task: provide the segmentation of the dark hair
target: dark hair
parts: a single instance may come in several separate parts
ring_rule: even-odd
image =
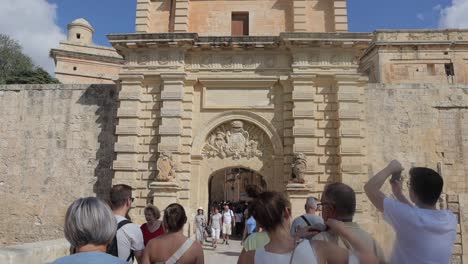
[[[250,208],[255,219],[259,224],[259,226],[264,228],[267,232],[275,230],[279,226],[283,223],[284,219],[284,214],[285,210],[290,209],[291,205],[289,201],[282,193],[276,192],[263,192],[254,200]]]
[[[443,186],[443,180],[441,176],[435,171],[431,169],[423,167],[415,167],[410,169],[409,173],[410,175],[410,187],[421,202],[427,205],[432,205],[436,204],[441,194]]]
[[[124,184],[118,184],[113,186],[110,192],[110,203],[113,210],[120,208],[125,205],[125,204],[130,197],[131,199],[132,193],[132,187]]]
[[[168,206],[167,207],[164,212],[164,215],[163,220],[166,226],[168,232],[177,232],[182,229],[187,220],[187,217],[184,209],[183,206],[177,203],[173,203]]]
[[[323,194],[326,198],[328,200],[332,203],[336,211],[337,217],[351,217],[355,214],[356,208],[356,196],[354,190],[349,186],[343,183],[337,183],[332,183],[326,186],[324,190]]]

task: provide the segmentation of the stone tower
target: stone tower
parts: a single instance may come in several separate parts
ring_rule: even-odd
[[[94,29],[88,21],[83,18],[79,18],[70,23],[67,28],[68,28],[68,36],[67,40],[70,42],[77,43],[85,45],[88,45],[93,43],[93,39]]]

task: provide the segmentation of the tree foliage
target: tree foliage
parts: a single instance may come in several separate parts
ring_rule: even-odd
[[[59,83],[56,79],[52,77],[45,71],[41,68],[34,65],[30,57],[24,54],[19,43],[8,36],[0,33],[0,84],[36,84]]]

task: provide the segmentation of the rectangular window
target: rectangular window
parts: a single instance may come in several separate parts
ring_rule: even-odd
[[[249,14],[247,13],[232,13],[231,28],[232,36],[248,36],[249,34]]]
[[[428,75],[429,75],[433,76],[437,74],[436,73],[435,64],[434,63],[429,63],[431,64],[427,64],[427,69]]]

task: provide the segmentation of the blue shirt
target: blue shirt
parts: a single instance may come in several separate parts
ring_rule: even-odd
[[[50,264],[128,264],[128,263],[118,258],[106,253],[95,251],[85,252],[74,254],[60,258]]]
[[[248,234],[253,234],[251,233],[255,232],[256,226],[256,221],[253,216],[249,217],[246,221],[247,231]]]

